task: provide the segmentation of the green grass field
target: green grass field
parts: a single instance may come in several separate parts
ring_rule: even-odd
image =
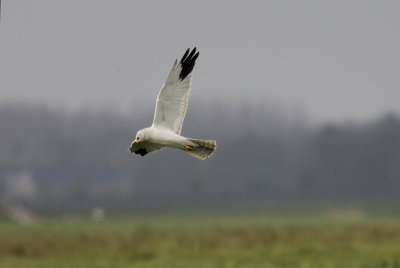
[[[18,225],[0,219],[0,267],[125,267],[400,267],[400,210],[321,209],[317,210],[305,210],[285,209],[247,212],[218,212],[132,213],[128,215],[109,215],[102,221],[96,222],[87,217],[78,217],[66,216],[43,219],[38,223],[28,226]]]

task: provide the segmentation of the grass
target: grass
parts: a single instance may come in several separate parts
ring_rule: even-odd
[[[128,267],[362,267],[400,267],[400,215],[397,210],[383,212],[379,210],[338,209],[328,210],[296,210],[237,212],[161,213],[143,213],[108,216],[105,220],[97,222],[85,217],[53,217],[29,226],[18,225],[5,221],[0,221],[0,267]]]

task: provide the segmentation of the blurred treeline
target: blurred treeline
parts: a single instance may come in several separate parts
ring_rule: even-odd
[[[193,103],[189,108],[182,134],[187,137],[217,140],[218,149],[211,159],[200,161],[179,150],[165,149],[144,157],[126,152],[138,129],[149,126],[152,120],[153,109],[138,113],[134,108],[131,116],[105,111],[88,111],[71,112],[31,105],[0,105],[0,202],[17,203],[37,209],[58,210],[80,210],[98,206],[116,209],[136,208],[191,207],[206,207],[215,206],[228,207],[265,205],[322,203],[333,204],[357,202],[400,202],[400,117],[390,113],[366,122],[351,122],[310,124],[302,111],[287,111],[272,104],[244,104],[233,107],[221,103],[207,104]]]

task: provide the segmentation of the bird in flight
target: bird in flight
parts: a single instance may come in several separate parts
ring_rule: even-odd
[[[193,51],[187,50],[179,62],[175,61],[166,81],[159,93],[157,99],[153,123],[150,127],[139,130],[136,135],[135,140],[131,143],[130,151],[143,156],[147,154],[166,147],[178,148],[199,159],[203,160],[211,156],[216,148],[216,140],[204,140],[187,138],[180,135],[187,108],[192,76],[192,72],[199,54],[194,47]]]

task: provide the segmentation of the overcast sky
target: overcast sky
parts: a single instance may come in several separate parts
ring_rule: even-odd
[[[236,105],[244,99],[248,102],[276,102],[288,107],[301,107],[316,120],[364,119],[377,116],[390,110],[400,112],[400,1],[196,1],[130,1],[72,0],[66,1],[44,0],[2,0],[2,15],[0,27],[0,103],[17,101],[39,103],[71,109],[86,107],[103,107],[123,111],[133,111],[145,106],[154,106],[156,96],[166,77],[175,58],[180,58],[187,47],[197,46],[200,54],[195,70],[191,96],[191,102],[214,100],[232,102]]]

